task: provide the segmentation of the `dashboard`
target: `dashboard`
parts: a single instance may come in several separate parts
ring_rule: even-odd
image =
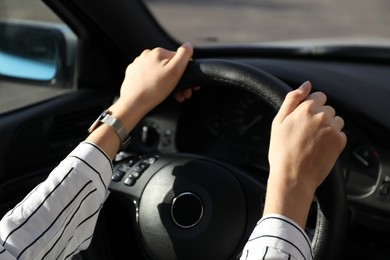
[[[270,108],[251,94],[222,86],[223,87],[215,87],[200,92],[183,107],[177,138],[177,147],[179,151],[200,153],[240,165],[249,165],[256,168],[268,171],[268,167],[267,156],[269,143],[271,123],[276,112]]]

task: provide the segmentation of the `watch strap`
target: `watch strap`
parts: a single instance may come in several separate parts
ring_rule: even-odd
[[[118,119],[111,115],[111,112],[108,110],[104,110],[101,114],[91,126],[88,130],[89,133],[93,132],[98,126],[102,123],[109,125],[116,133],[119,137],[121,141],[121,149],[122,149],[126,148],[129,143],[131,139],[130,135],[128,134],[126,130],[123,126]]]

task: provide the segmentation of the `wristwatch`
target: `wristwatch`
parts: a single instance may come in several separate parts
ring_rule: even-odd
[[[89,133],[92,133],[97,127],[103,123],[107,124],[108,125],[112,128],[113,128],[116,133],[119,137],[121,141],[121,148],[122,150],[126,148],[129,144],[131,139],[130,135],[128,134],[123,126],[118,119],[112,116],[110,111],[105,109],[90,127],[88,130]]]

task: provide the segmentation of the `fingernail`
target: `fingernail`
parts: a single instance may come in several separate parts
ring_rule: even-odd
[[[303,90],[307,88],[308,86],[309,88],[310,83],[311,85],[310,81],[307,81],[303,83],[299,88],[301,90]]]
[[[184,42],[182,45],[182,47],[187,48],[191,48],[192,47],[191,43],[187,42]]]

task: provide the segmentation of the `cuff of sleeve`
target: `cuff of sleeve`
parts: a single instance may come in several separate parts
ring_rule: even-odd
[[[104,151],[94,144],[89,142],[82,142],[70,153],[68,157],[78,158],[73,163],[74,167],[82,174],[86,176],[89,179],[93,181],[100,194],[105,198],[107,194],[108,189],[107,188],[111,180],[113,169],[112,163],[108,156],[104,152]]]
[[[255,247],[260,246],[271,247],[275,249],[297,257],[297,259],[312,259],[313,257],[310,240],[302,228],[292,220],[280,214],[270,214],[262,217],[255,228],[248,242],[248,247]]]

